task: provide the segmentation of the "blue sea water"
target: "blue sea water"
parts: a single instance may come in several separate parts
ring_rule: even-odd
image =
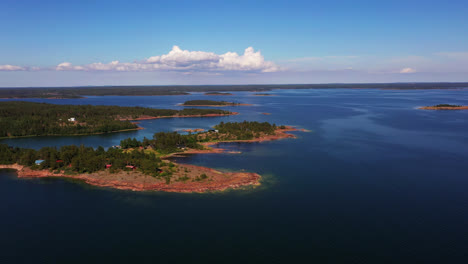
[[[468,111],[417,111],[418,106],[446,103],[468,105],[468,90],[433,90],[319,89],[314,90],[274,90],[269,97],[254,96],[248,92],[234,92],[234,96],[207,96],[196,93],[185,96],[126,97],[110,96],[59,100],[27,99],[31,101],[61,104],[98,104],[181,109],[177,104],[191,99],[206,99],[235,101],[254,105],[221,108],[239,112],[238,116],[147,120],[140,123],[144,130],[93,136],[23,138],[0,141],[15,146],[36,148],[74,144],[109,147],[128,137],[149,138],[156,132],[193,128],[208,128],[220,122],[251,120],[298,126],[312,132],[294,132],[299,138],[259,143],[226,143],[221,146],[238,151],[242,154],[209,154],[188,156],[177,161],[232,171],[245,170],[261,174],[264,179],[262,186],[252,189],[203,194],[185,194],[121,191],[90,186],[79,182],[60,179],[18,179],[13,171],[0,170],[0,255],[11,262],[44,263],[118,263],[142,261],[160,263],[207,263],[468,263]]]

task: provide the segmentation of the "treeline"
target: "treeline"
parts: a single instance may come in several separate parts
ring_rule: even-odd
[[[343,88],[391,89],[400,89],[404,90],[419,89],[468,88],[468,83],[444,82],[439,83],[338,83],[316,84],[298,84],[242,85],[219,85],[197,86],[110,86],[88,87],[65,87],[43,88],[0,88],[0,98],[77,98],[85,96],[105,96],[109,95],[132,96],[172,95],[185,95],[191,92],[216,92],[239,91],[252,91],[259,92],[268,91],[276,89],[320,89]]]
[[[125,149],[142,147],[146,148],[150,148],[162,154],[168,154],[182,151],[183,148],[203,149],[202,145],[198,144],[197,134],[193,134],[183,135],[176,132],[159,132],[154,134],[152,139],[143,138],[143,141],[139,141],[134,138],[125,139],[120,142],[121,148]]]
[[[247,121],[242,122],[229,122],[225,123],[223,122],[213,127],[221,134],[227,134],[234,137],[238,140],[248,140],[253,138],[258,137],[262,134],[270,135],[274,134],[277,128],[276,124],[271,124],[267,122]]]
[[[165,165],[154,153],[146,153],[142,150],[125,151],[114,148],[110,148],[106,151],[101,146],[96,149],[89,147],[72,145],[59,148],[45,147],[39,150],[20,148],[14,148],[4,144],[0,144],[0,164],[11,164],[16,163],[36,169],[47,169],[59,171],[82,173],[91,173],[107,169],[105,165],[110,165],[108,169],[112,172],[123,170],[132,170],[131,166],[134,166],[143,173],[155,176],[159,176],[160,168]],[[39,164],[35,164],[37,160]]]
[[[125,139],[120,142],[120,146],[124,149],[133,148],[150,148],[162,154],[168,154],[183,151],[184,148],[201,149],[204,147],[199,143],[222,140],[248,140],[260,137],[261,136],[274,134],[277,128],[284,128],[284,126],[277,127],[275,124],[271,124],[267,122],[262,123],[254,121],[254,122],[245,121],[243,122],[226,123],[222,122],[214,127],[215,129],[210,131],[192,134],[183,135],[176,132],[163,132],[155,133],[152,139],[143,138],[143,141],[139,141],[134,138]]]
[[[126,170],[137,169],[146,174],[166,177],[169,181],[171,174],[169,169],[161,173],[166,165],[154,152],[145,150],[152,149],[162,154],[181,152],[186,148],[203,149],[201,142],[220,140],[239,140],[250,139],[263,135],[273,134],[278,127],[274,124],[244,121],[240,123],[221,123],[215,126],[215,130],[200,133],[183,135],[176,132],[156,132],[151,140],[146,138],[142,141],[132,138],[121,140],[121,148],[110,148],[106,151],[103,147],[94,148],[90,147],[70,145],[58,148],[52,147],[44,147],[39,150],[11,147],[5,144],[0,144],[0,164],[12,164],[16,163],[36,169],[50,169],[50,170],[81,173],[91,173],[107,169],[111,172]]]
[[[91,134],[100,133],[105,133],[137,128],[138,126],[127,120],[136,119],[141,116],[162,117],[169,116],[205,115],[212,114],[230,114],[230,112],[217,109],[185,109],[181,110],[163,109],[158,109],[139,107],[129,107],[94,105],[60,105],[41,103],[14,101],[0,102],[0,137],[31,136],[56,135]]]
[[[183,103],[183,105],[188,106],[205,105],[232,105],[237,103],[233,103],[224,101],[203,100],[191,100]]]

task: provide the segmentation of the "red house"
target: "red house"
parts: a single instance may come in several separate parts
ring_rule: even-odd
[[[107,165],[105,166],[107,170],[108,169],[113,166],[111,164],[107,164]]]
[[[127,165],[126,168],[129,168],[134,170],[135,168],[136,170],[136,166],[131,165]]]

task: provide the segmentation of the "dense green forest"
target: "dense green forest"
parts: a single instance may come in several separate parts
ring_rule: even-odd
[[[84,87],[24,88],[0,88],[0,98],[77,98],[85,96],[105,96],[109,95],[132,96],[171,95],[185,95],[191,92],[216,92],[239,91],[253,91],[255,92],[268,91],[276,89],[319,89],[342,88],[391,89],[433,89],[456,88],[468,88],[468,83],[444,83],[439,83],[345,83],[311,84],[248,85],[215,85],[193,86],[112,86]]]
[[[253,139],[262,135],[270,135],[274,134],[277,128],[284,128],[284,126],[279,127],[274,124],[271,124],[267,122],[262,123],[254,121],[245,121],[243,122],[230,122],[226,123],[222,122],[214,127],[216,129],[206,132],[202,132],[193,134],[191,133],[183,135],[176,132],[161,132],[153,134],[153,139],[144,138],[144,141],[139,141],[134,138],[125,139],[120,142],[120,146],[124,149],[141,147],[153,149],[162,154],[168,154],[183,151],[184,148],[203,149],[203,146],[198,143],[222,140],[248,140]]]
[[[215,106],[228,105],[235,105],[239,103],[235,103],[223,101],[204,100],[190,100],[183,103],[184,106],[207,106],[211,105]]]
[[[125,151],[114,148],[110,148],[106,151],[101,146],[96,149],[90,147],[70,145],[59,148],[45,147],[38,150],[19,148],[13,148],[4,144],[0,144],[0,164],[11,164],[16,163],[36,169],[48,169],[62,171],[81,173],[91,173],[106,169],[107,164],[113,165],[109,168],[111,172],[122,170],[129,170],[128,166],[134,166],[146,174],[155,175],[159,174],[159,168],[165,165],[154,153],[146,153],[142,150]],[[34,164],[36,160],[44,160],[38,165]]]
[[[121,148],[110,148],[106,151],[103,147],[96,148],[71,145],[58,148],[52,147],[44,147],[39,150],[11,147],[5,144],[0,144],[0,164],[12,164],[16,163],[36,169],[47,169],[72,173],[91,173],[107,169],[106,164],[110,172],[132,169],[126,166],[133,166],[140,171],[146,174],[159,177],[167,177],[168,181],[171,175],[170,170],[161,170],[169,164],[164,162],[155,154],[168,154],[178,152],[183,152],[185,148],[203,149],[202,142],[221,140],[236,140],[251,139],[260,134],[273,134],[277,126],[274,124],[244,121],[239,123],[221,123],[215,126],[216,130],[193,134],[182,135],[176,132],[163,132],[155,133],[152,139],[145,138],[141,142],[132,137],[121,141]],[[39,165],[35,162],[39,160],[43,160]]]
[[[64,135],[106,133],[110,132],[136,128],[138,126],[128,121],[143,116],[159,117],[170,116],[205,115],[210,114],[229,114],[232,112],[214,109],[187,109],[179,110],[136,107],[105,106],[85,105],[60,105],[41,103],[14,101],[0,102],[0,137],[31,136],[54,135]]]

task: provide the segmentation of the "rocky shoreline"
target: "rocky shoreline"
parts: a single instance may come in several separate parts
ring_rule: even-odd
[[[104,171],[88,174],[82,174],[70,175],[63,172],[57,173],[47,170],[33,170],[27,167],[16,164],[11,165],[0,165],[0,169],[15,169],[19,178],[66,178],[80,180],[91,185],[101,187],[108,187],[121,190],[142,191],[157,191],[187,193],[201,193],[211,191],[223,191],[227,189],[235,189],[246,186],[255,186],[260,185],[261,176],[255,173],[241,172],[223,172],[208,168],[199,166],[184,164],[176,164],[180,173],[175,175],[181,180],[180,174],[190,179],[183,181],[175,181],[168,184],[163,180],[136,171],[112,173]],[[206,175],[206,179],[195,178],[203,174]],[[190,171],[185,174],[184,171]]]

